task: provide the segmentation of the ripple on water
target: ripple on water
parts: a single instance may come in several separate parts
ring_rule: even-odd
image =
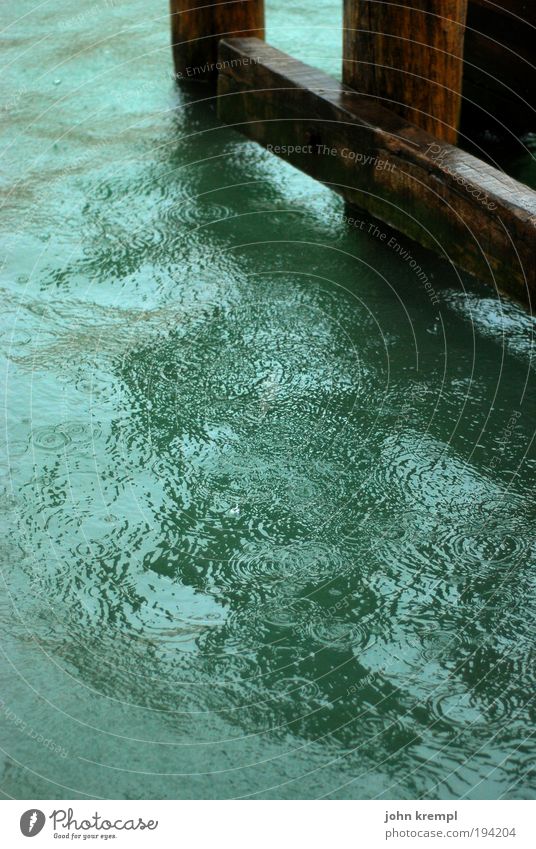
[[[129,615],[133,633],[139,632],[161,651],[177,650],[183,652],[198,652],[198,640],[203,636],[220,628],[225,622],[227,615],[226,609],[213,598],[167,578],[152,573],[139,576],[133,588],[141,603],[134,605]]]
[[[267,587],[282,584],[296,588],[331,581],[346,569],[348,565],[343,553],[333,545],[314,540],[304,540],[277,546],[266,542],[245,544],[244,548],[232,557],[221,576],[223,582],[231,589],[235,586],[249,587],[252,593],[265,592]]]
[[[206,201],[201,198],[193,198],[180,205],[179,210],[173,215],[186,225],[194,227],[211,224],[229,217],[231,213],[230,209],[224,205]]]
[[[102,432],[102,427],[97,423],[89,422],[65,422],[56,426],[56,430],[67,436],[73,445],[84,445],[91,444],[101,436]]]
[[[207,686],[229,685],[237,686],[244,682],[248,682],[255,685],[262,681],[263,674],[255,657],[246,654],[226,653],[214,653],[204,657],[200,656],[196,662],[196,673]]]
[[[492,536],[483,532],[470,535],[459,535],[449,542],[451,549],[460,560],[482,566],[508,563],[512,565],[519,563],[526,554],[529,548],[527,540],[506,531]]]
[[[87,539],[77,545],[75,549],[80,561],[84,563],[91,562],[104,562],[113,556],[115,552],[115,539],[111,537],[108,539]]]
[[[321,690],[317,683],[313,680],[298,675],[284,677],[278,680],[276,684],[272,685],[271,692],[275,700],[280,701],[289,701],[295,704],[299,700],[301,713],[306,713],[309,705],[313,702],[323,701]]]
[[[96,371],[93,365],[90,364],[82,370],[76,380],[76,389],[81,393],[97,399],[100,401],[106,401],[112,398],[119,390],[117,383],[111,380],[111,378]]]
[[[44,426],[32,430],[32,441],[35,447],[46,451],[57,452],[63,451],[71,441],[69,436],[56,426]]]
[[[475,691],[455,687],[447,692],[441,692],[433,696],[428,703],[429,712],[443,730],[454,732],[463,731],[470,733],[487,733],[491,738],[494,728],[503,726],[509,721],[511,712],[508,700],[502,697],[498,697],[488,704],[479,699]]]
[[[318,613],[318,606],[313,601],[306,599],[302,599],[282,598],[282,599],[270,602],[259,609],[256,616],[270,627],[278,629],[289,629],[298,628],[310,622]]]
[[[490,521],[488,529],[474,529],[470,527],[448,526],[439,534],[436,546],[442,553],[444,558],[448,558],[455,570],[471,571],[473,575],[477,573],[483,575],[493,567],[501,567],[506,578],[509,570],[525,562],[530,558],[531,548],[528,538],[524,535],[512,533],[510,525]]]
[[[296,436],[296,425],[300,419],[300,437],[303,444],[304,428],[318,429],[321,415],[335,398],[334,383],[340,382],[345,404],[361,385],[362,379],[359,368],[346,376],[335,376],[329,366],[331,354],[322,336],[318,340],[310,333],[312,316],[305,313],[302,332],[298,331],[300,323],[296,305],[290,311],[287,301],[263,301],[225,308],[214,307],[190,334],[159,345],[149,366],[149,373],[140,374],[140,381],[150,381],[153,396],[158,397],[161,408],[174,416],[174,425],[204,440],[207,436],[206,425],[226,422],[240,434],[250,437],[253,429],[280,438]]]
[[[421,650],[423,659],[426,661],[448,660],[455,658],[460,649],[463,644],[461,635],[455,632],[439,628],[432,628],[427,630],[422,630],[418,635],[417,640],[417,644]]]
[[[353,775],[367,774],[367,758],[372,763],[376,763],[380,754],[382,759],[387,759],[396,752],[418,741],[418,733],[412,721],[407,717],[398,717],[390,711],[382,711],[381,707],[359,700],[352,708],[352,720],[340,730],[341,741],[343,745],[337,754],[347,759],[352,768]]]
[[[402,434],[390,437],[385,440],[382,455],[374,470],[373,480],[378,492],[389,493],[395,498],[399,492],[405,499],[413,497],[425,502],[441,501],[445,491],[445,487],[456,479],[456,470],[450,467],[446,448],[428,437],[416,433],[411,435]]]
[[[381,547],[385,543],[388,547],[389,543],[397,544],[419,539],[424,536],[429,537],[430,533],[436,526],[435,516],[428,511],[416,508],[405,508],[403,503],[400,507],[393,505],[387,514],[383,511],[381,503],[378,509],[365,524],[367,533],[373,537],[375,544]]]
[[[340,618],[332,618],[328,616],[323,619],[313,620],[306,625],[305,632],[314,645],[338,651],[358,651],[370,647],[374,641],[369,628],[366,624],[356,624]]]

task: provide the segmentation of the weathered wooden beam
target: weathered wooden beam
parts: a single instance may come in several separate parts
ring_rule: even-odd
[[[535,294],[536,272],[535,251],[536,193],[471,155],[437,139],[379,104],[377,100],[360,95],[336,80],[255,39],[222,40],[219,54],[223,69],[218,78],[218,108],[221,119],[332,188],[348,200],[484,280],[526,301]],[[254,56],[255,63],[244,62]]]
[[[343,69],[343,81],[357,91],[379,99],[387,107],[444,141],[456,143],[460,117],[463,61],[464,28],[468,0],[397,0],[344,0]]]
[[[536,129],[536,3],[531,0],[469,0],[464,56],[462,119],[464,125],[471,121],[485,128],[501,130],[501,125],[516,132]]]
[[[219,39],[223,36],[252,36],[264,39],[264,0],[170,0],[172,45],[176,78],[197,81],[215,80],[217,76],[217,55]]]

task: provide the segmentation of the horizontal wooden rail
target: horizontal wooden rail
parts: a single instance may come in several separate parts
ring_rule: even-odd
[[[247,38],[221,41],[219,50],[218,107],[220,118],[310,175],[326,183],[352,203],[360,207],[487,282],[527,302],[535,293],[536,193],[473,156],[435,138],[379,104],[375,99],[364,97],[330,76],[298,61],[259,40]]]

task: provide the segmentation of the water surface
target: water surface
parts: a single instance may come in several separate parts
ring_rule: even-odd
[[[500,798],[534,798],[534,499],[534,369],[531,358],[534,323],[526,312],[396,235],[400,250],[368,229],[348,222],[341,199],[219,123],[205,91],[176,91],[171,78],[167,3],[107,2],[83,9],[71,0],[38,5],[25,1],[2,10],[1,281],[3,300],[0,334],[3,362],[2,528],[0,787],[4,797],[27,798]],[[312,14],[310,5],[277,2],[269,3],[270,41],[335,74],[340,66],[340,14],[335,2]],[[408,251],[432,282],[437,298],[431,298],[400,251]]]

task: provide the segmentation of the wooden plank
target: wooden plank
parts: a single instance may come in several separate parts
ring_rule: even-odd
[[[220,60],[226,64],[218,79],[218,110],[221,118],[302,170],[330,186],[348,200],[484,280],[526,301],[534,294],[536,273],[535,251],[536,193],[471,155],[437,139],[371,99],[362,96],[340,82],[255,39],[233,39],[220,42]],[[239,61],[252,56],[256,57],[255,65]]]
[[[463,59],[464,27],[467,9],[467,0],[412,0],[410,5],[379,0],[344,0],[343,71],[343,81],[357,91],[379,99],[383,104],[415,124],[445,141],[456,143],[460,117]]]
[[[217,79],[217,55],[219,39],[223,36],[252,36],[264,39],[264,0],[184,0],[170,0],[172,48],[176,75],[178,79],[184,79],[194,81],[208,81]]]
[[[517,132],[536,129],[536,59],[534,46],[536,42],[536,3],[532,0],[498,0],[494,3],[487,0],[470,0],[468,10],[464,57],[462,119],[464,126],[472,124],[500,132],[502,126]]]

